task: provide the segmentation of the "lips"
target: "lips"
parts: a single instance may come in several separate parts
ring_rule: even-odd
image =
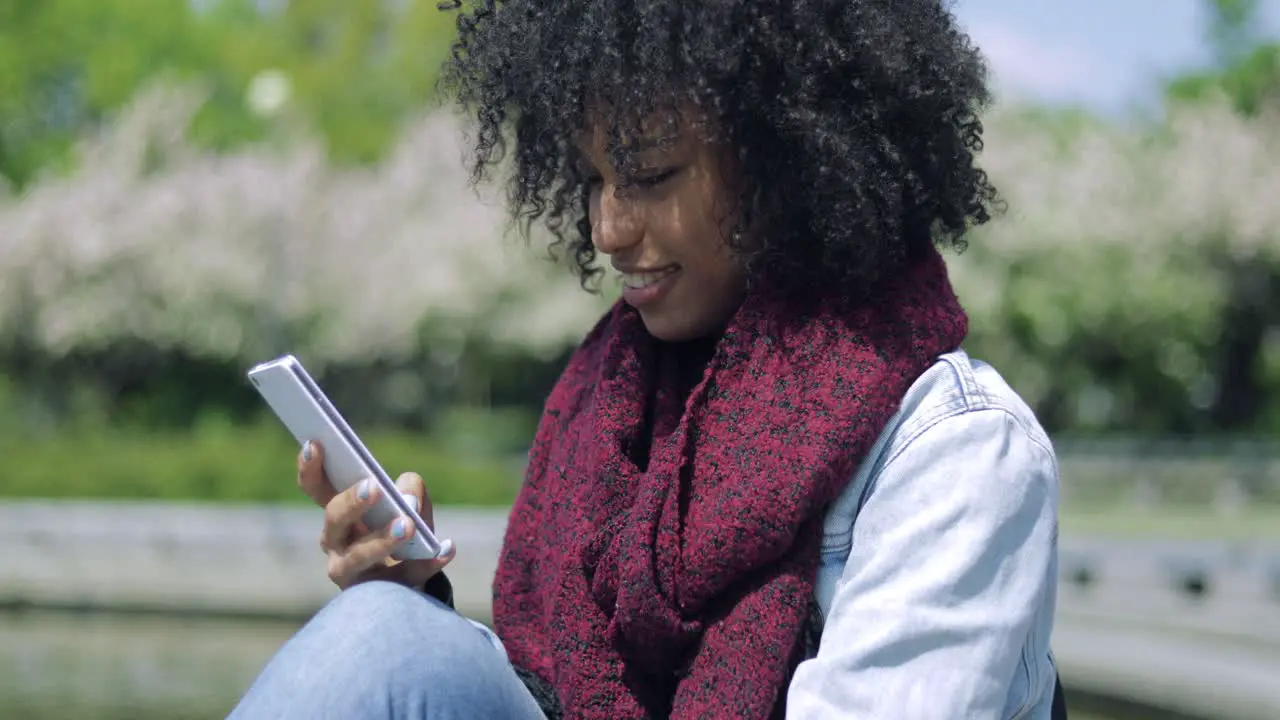
[[[650,269],[621,271],[623,301],[643,311],[657,307],[678,281],[681,270],[680,265],[671,265]]]
[[[624,287],[635,290],[642,289],[654,285],[663,279],[675,273],[679,268],[675,264],[666,267],[647,271],[630,271],[621,273],[622,283]]]

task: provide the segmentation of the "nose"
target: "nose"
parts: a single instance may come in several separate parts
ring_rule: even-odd
[[[594,193],[590,205],[592,241],[597,250],[607,255],[613,255],[639,244],[643,236],[643,225],[639,214],[633,203],[629,200],[612,185],[606,185]]]

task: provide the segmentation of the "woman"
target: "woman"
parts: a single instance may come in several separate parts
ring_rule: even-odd
[[[509,196],[514,218],[547,223],[589,284],[606,260],[623,283],[623,298],[584,339],[546,403],[524,484],[512,511],[494,587],[494,633],[453,613],[442,561],[386,563],[404,530],[368,535],[357,524],[373,493],[354,490],[335,496],[320,471],[322,448],[308,444],[300,462],[299,485],[326,509],[323,542],[333,580],[345,590],[278,653],[243,700],[235,717],[556,718],[1048,718],[1058,694],[1048,645],[1055,599],[1057,472],[1051,445],[1031,412],[993,370],[960,351],[967,327],[936,246],[961,246],[968,228],[989,220],[997,194],[975,162],[988,95],[982,58],[939,0],[749,1],[605,0],[487,2],[462,13],[445,83],[476,121],[473,170],[478,181],[513,148]],[[430,518],[431,504],[420,478],[408,474],[399,481]]]

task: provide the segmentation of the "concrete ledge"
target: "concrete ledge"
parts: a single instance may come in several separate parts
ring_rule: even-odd
[[[1054,653],[1065,686],[1099,696],[1118,699],[1153,712],[1152,717],[1191,717],[1218,720],[1273,720],[1280,717],[1280,648],[1244,645],[1228,640],[1208,641],[1204,638],[1126,626],[1122,623],[1102,623],[1059,615],[1054,632]]]
[[[134,610],[231,615],[306,617],[320,607],[337,592],[325,575],[324,557],[319,549],[320,510],[310,507],[241,507],[135,503],[32,502],[0,502],[0,606]],[[484,509],[449,507],[435,510],[438,530],[454,539],[459,553],[449,570],[460,610],[487,614],[491,601],[491,583],[506,522],[505,513]]]

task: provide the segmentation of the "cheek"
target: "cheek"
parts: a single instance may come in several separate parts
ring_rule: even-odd
[[[738,264],[729,243],[730,238],[736,224],[736,219],[723,204],[703,203],[697,216],[696,229],[692,234],[691,243],[696,244],[699,259],[719,278],[734,273]]]
[[[667,224],[673,235],[679,237],[682,245],[699,258],[721,257],[727,254],[727,240],[735,223],[726,203],[722,202],[705,187],[695,185],[684,193],[675,202]]]
[[[692,288],[713,305],[723,305],[745,285],[745,273],[740,262],[728,242],[734,223],[733,219],[725,219],[723,213],[704,212],[698,215],[697,222],[691,222],[683,228],[686,260],[696,281]]]

